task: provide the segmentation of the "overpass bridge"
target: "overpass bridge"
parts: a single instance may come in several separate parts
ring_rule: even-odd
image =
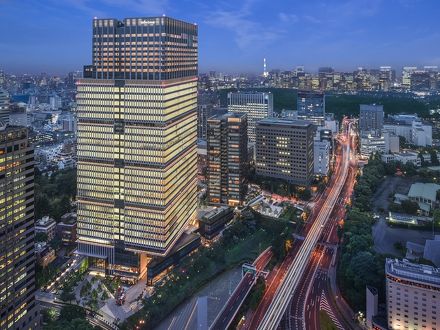
[[[267,272],[263,271],[272,257],[273,254],[270,247],[269,247],[259,255],[257,259],[251,264],[244,264],[242,268],[242,278],[238,285],[235,289],[222,309],[215,319],[213,323],[209,328],[211,330],[223,330],[228,328],[231,324],[239,310],[252,288],[255,284],[258,276],[262,275],[267,276]]]

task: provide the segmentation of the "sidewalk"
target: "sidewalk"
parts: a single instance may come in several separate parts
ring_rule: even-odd
[[[354,329],[359,330],[363,328],[359,324],[355,322],[355,314],[350,307],[341,294],[336,282],[336,265],[334,266],[330,265],[330,267],[328,271],[329,283],[331,298],[332,302],[338,311],[340,316],[342,316],[343,320],[346,325],[350,326],[350,329]],[[334,259],[338,257],[339,248],[334,255]]]

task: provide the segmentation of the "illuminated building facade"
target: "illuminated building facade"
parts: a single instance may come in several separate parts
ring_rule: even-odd
[[[273,97],[272,93],[260,92],[230,92],[228,95],[228,112],[233,113],[243,113],[247,115],[248,127],[248,136],[249,142],[255,143],[256,139],[256,124],[258,120],[273,116]]]
[[[241,205],[244,200],[247,188],[247,182],[246,178],[248,166],[248,153],[247,118],[246,114],[229,114],[215,116],[208,119],[207,126],[207,162],[208,202],[214,204],[226,204],[232,206]]]
[[[35,302],[35,271],[34,228],[34,152],[28,141],[28,134],[26,128],[10,126],[0,132],[0,270],[0,329],[39,329],[39,312]]]
[[[167,17],[129,18],[120,21],[113,19],[94,19],[93,24],[93,65],[84,67],[84,78],[77,81],[78,128],[78,252],[90,257],[92,266],[101,269],[105,269],[107,273],[137,279],[145,274],[149,256],[166,256],[181,235],[189,222],[194,219],[197,202],[196,188],[197,160],[196,144],[197,136],[197,75],[198,65],[197,26]]]
[[[2,126],[6,126],[9,122],[9,94],[4,90],[0,88],[0,127]]]
[[[304,117],[308,119],[312,119],[315,117],[320,118],[323,122],[325,115],[325,95],[323,92],[315,91],[298,91],[297,106],[298,116]]]
[[[256,161],[256,173],[260,176],[284,180],[292,184],[308,186],[312,178],[314,170],[314,148],[313,143],[315,131],[315,126],[308,121],[297,120],[271,119],[260,120],[257,124]]]
[[[439,317],[440,313],[440,269],[431,266],[420,264],[415,264],[406,260],[386,259],[385,265],[386,281],[386,299],[389,329],[440,329],[440,321]]]
[[[361,104],[360,107],[359,124],[359,128],[361,133],[371,131],[375,132],[376,134],[380,134],[381,130],[383,129],[384,117],[383,105],[379,105],[373,104],[369,105]]]

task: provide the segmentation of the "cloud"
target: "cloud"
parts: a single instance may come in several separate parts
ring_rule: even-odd
[[[255,2],[254,0],[248,0],[243,2],[242,8],[232,9],[219,8],[210,12],[204,21],[211,26],[227,29],[231,31],[235,34],[235,41],[240,49],[263,47],[272,42],[280,38],[284,34],[284,30],[265,25],[258,21],[252,19],[252,7]]]
[[[153,14],[164,14],[169,7],[168,4],[168,0],[101,0],[67,0],[66,2],[77,9],[92,15],[104,16],[108,16],[105,12],[101,10],[102,6],[108,6],[118,8],[128,8],[134,11],[139,12],[140,15]]]
[[[112,6],[119,7],[123,7],[130,8],[138,12],[139,10],[141,17],[143,13],[151,14],[149,13],[159,14],[163,13],[169,8],[168,4],[168,0],[123,0],[125,1],[117,0],[101,0],[102,2]]]
[[[282,12],[280,12],[279,15],[278,14],[280,20],[285,23],[297,23],[299,20],[298,16],[295,14],[290,14]]]
[[[321,24],[323,21],[320,19],[314,16],[309,15],[305,15],[304,18],[307,21],[314,24]]]

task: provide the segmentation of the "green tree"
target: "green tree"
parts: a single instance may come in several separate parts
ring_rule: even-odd
[[[35,234],[35,241],[38,242],[46,242],[48,237],[46,233],[40,232],[39,232]]]
[[[57,250],[61,247],[62,243],[62,239],[56,236],[55,235],[54,239],[51,240],[49,244],[54,250]]]
[[[403,211],[408,214],[416,215],[418,211],[419,208],[418,203],[410,200],[405,200],[401,202],[401,206]]]
[[[437,152],[433,149],[431,149],[430,152],[431,164],[434,165],[439,165],[439,161],[438,159]]]
[[[305,201],[311,200],[310,199],[312,196],[311,191],[308,189],[303,189],[305,190],[300,190],[298,194],[299,198]]]
[[[36,191],[35,196],[35,219],[39,219],[44,216],[51,213],[50,201],[47,195],[43,193],[43,194],[39,191],[38,187],[36,184],[35,191]]]
[[[81,319],[85,319],[86,315],[86,313],[85,309],[77,305],[66,305],[61,308],[60,313],[59,320],[64,321],[72,321],[72,320],[77,318]]]

